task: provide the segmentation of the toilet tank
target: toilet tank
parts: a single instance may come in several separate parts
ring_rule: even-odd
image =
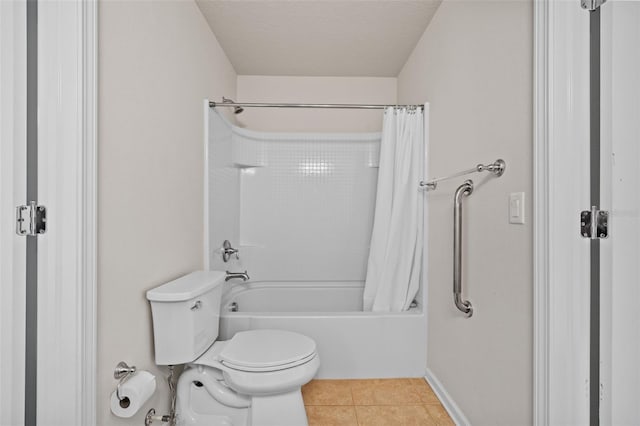
[[[146,295],[151,305],[154,335],[155,359],[157,365],[174,365],[188,363],[197,359],[218,337],[221,296],[225,273],[220,271],[196,271],[148,291]]]

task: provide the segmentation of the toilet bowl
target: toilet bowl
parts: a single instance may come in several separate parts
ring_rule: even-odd
[[[311,380],[318,371],[319,361],[315,341],[299,333],[281,330],[254,330],[239,332],[228,341],[217,341],[221,293],[224,273],[217,271],[198,271],[146,292],[151,305],[153,318],[156,365],[187,364],[179,379],[177,387],[176,416],[178,425],[245,426],[302,426],[308,424],[301,394],[301,386]]]
[[[178,398],[177,405],[181,424],[187,425],[206,424],[238,424],[295,426],[307,424],[300,388],[314,377],[319,367],[319,358],[317,354],[314,341],[301,334],[278,330],[254,330],[237,333],[231,340],[215,342],[200,358],[189,364],[189,374],[181,376],[178,385]],[[221,415],[209,413],[208,407],[215,403],[238,409],[251,409],[251,422],[234,419],[233,412]],[[200,395],[198,404],[191,401],[193,391],[189,385],[198,381],[206,391],[211,401],[207,401],[206,395]],[[229,417],[224,420],[217,417]],[[243,416],[240,412],[234,415]]]

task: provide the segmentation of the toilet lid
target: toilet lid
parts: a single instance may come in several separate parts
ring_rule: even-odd
[[[313,339],[298,333],[281,330],[250,330],[236,333],[219,354],[219,358],[222,364],[234,369],[245,371],[270,371],[293,367],[306,362],[315,355],[316,344]]]

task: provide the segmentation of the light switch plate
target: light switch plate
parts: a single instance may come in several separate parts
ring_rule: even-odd
[[[517,193],[511,193],[509,196],[509,223],[514,224],[525,224],[525,192],[519,192]]]

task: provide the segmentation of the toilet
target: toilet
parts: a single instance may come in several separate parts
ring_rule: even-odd
[[[186,365],[177,382],[176,416],[178,425],[245,426],[302,426],[308,424],[301,393],[301,386],[310,381],[318,371],[319,359],[314,340],[301,334],[282,330],[251,330],[236,333],[229,341],[218,341],[220,305],[225,273],[220,271],[196,271],[148,291],[147,298],[150,302],[153,320],[155,355],[156,365]]]

